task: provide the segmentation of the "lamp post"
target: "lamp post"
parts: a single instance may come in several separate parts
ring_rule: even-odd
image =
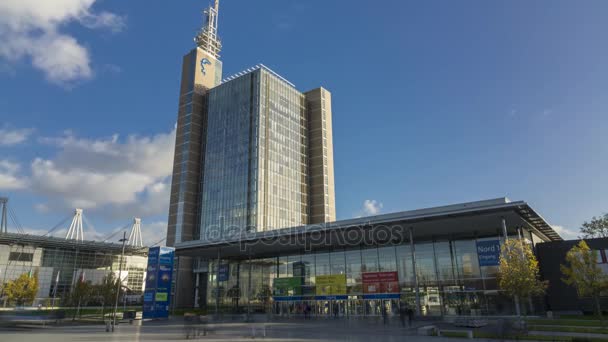
[[[119,265],[119,272],[117,282],[117,287],[115,301],[115,305],[114,309],[113,318],[112,331],[114,331],[114,328],[116,324],[116,317],[117,313],[118,301],[121,284],[122,263],[123,261],[125,246],[126,240],[127,242],[126,236],[126,232],[123,232],[123,238],[118,241],[123,243],[122,244],[122,250]]]

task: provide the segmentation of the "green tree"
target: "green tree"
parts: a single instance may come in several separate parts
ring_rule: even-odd
[[[563,276],[562,281],[567,284],[576,288],[579,297],[592,297],[597,314],[602,321],[602,314],[600,304],[600,294],[608,288],[608,277],[603,272],[597,263],[598,252],[590,249],[586,242],[583,240],[569,250],[566,256],[566,261],[567,265],[559,265]]]
[[[76,305],[80,304],[86,306],[88,302],[91,298],[93,294],[93,286],[90,281],[77,281],[71,293],[71,299],[73,304]]]
[[[583,238],[603,238],[608,237],[608,214],[604,214],[603,216],[597,217],[594,216],[589,222],[585,221],[579,231],[583,234]]]
[[[30,273],[25,273],[19,276],[17,279],[7,282],[4,287],[4,292],[9,302],[13,302],[17,305],[24,305],[27,303],[31,304],[35,298],[39,286],[38,281],[38,274],[37,272],[32,275],[30,271]]]
[[[77,312],[80,312],[80,306],[87,306],[88,302],[92,297],[94,288],[90,281],[84,281],[83,279],[79,279],[74,286],[71,293],[71,302],[73,306],[77,306],[78,310],[74,312],[74,315],[73,319],[75,319]]]
[[[520,299],[543,294],[547,286],[547,282],[540,280],[538,261],[533,253],[529,244],[517,239],[511,239],[502,244],[498,276],[499,278],[499,287],[508,294],[515,297],[516,312],[519,317],[521,315],[520,304]]]
[[[95,289],[97,294],[98,295],[102,305],[102,317],[104,316],[106,307],[110,306],[114,303],[116,296],[117,283],[118,279],[113,272],[107,274],[99,285],[97,285]]]

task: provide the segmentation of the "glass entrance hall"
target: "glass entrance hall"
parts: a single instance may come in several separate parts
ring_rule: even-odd
[[[519,240],[535,249],[537,244],[562,239],[526,202],[497,199],[387,214],[328,223],[265,231],[235,227],[213,241],[188,241],[176,245],[179,266],[175,289],[175,307],[206,307],[209,312],[257,312],[284,316],[345,317],[373,317],[397,314],[401,306],[407,306],[420,316],[493,315],[510,315],[514,313],[513,299],[499,290],[497,277],[501,246],[506,238]],[[542,299],[532,298],[524,307],[526,312],[542,313]]]
[[[425,316],[464,315],[500,315],[513,314],[513,301],[498,290],[496,277],[497,266],[480,264],[477,247],[487,242],[501,241],[497,236],[491,238],[429,242],[416,244],[414,254],[409,244],[403,244],[375,247],[360,247],[247,260],[212,260],[208,262],[208,271],[199,277],[200,281],[205,281],[206,295],[205,303],[211,312],[216,308],[225,312],[263,312],[286,317],[310,316],[331,318],[381,316],[384,310],[388,316],[398,315],[401,303],[414,310],[418,307],[419,314]],[[541,308],[530,307],[533,311]]]

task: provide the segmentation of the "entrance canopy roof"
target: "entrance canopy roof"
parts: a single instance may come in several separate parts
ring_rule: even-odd
[[[517,234],[517,227],[532,232],[543,241],[558,241],[562,239],[541,216],[524,201],[511,202],[506,197],[488,200],[473,202],[344,220],[315,225],[310,225],[258,232],[245,232],[235,229],[233,234],[224,232],[222,237],[206,240],[196,240],[179,243],[175,245],[178,255],[213,259],[218,257],[238,259],[252,257],[259,258],[317,250],[351,247],[365,245],[375,245],[398,244],[409,241],[410,229],[415,242],[421,242],[446,239],[456,239],[492,237],[502,236],[502,221],[503,217],[509,234]]]

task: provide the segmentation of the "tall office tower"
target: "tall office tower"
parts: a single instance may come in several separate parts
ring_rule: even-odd
[[[199,188],[201,176],[201,165],[204,165],[205,137],[206,133],[207,95],[208,89],[220,84],[222,75],[222,62],[218,59],[221,48],[221,43],[218,36],[218,16],[219,4],[216,0],[214,6],[207,8],[204,12],[204,25],[194,39],[196,47],[183,57],[176,137],[167,236],[166,245],[173,246],[176,242],[192,240],[198,218]]]
[[[202,181],[200,240],[213,240],[225,238],[247,231],[261,231],[330,221],[335,220],[332,137],[331,132],[331,94],[321,87],[306,93],[299,92],[294,85],[263,65],[259,65],[238,74],[209,91],[206,150]]]
[[[206,25],[196,38],[198,47],[184,57],[177,132],[167,240],[169,246],[192,240],[208,241],[226,238],[246,232],[253,232],[335,221],[331,95],[326,89],[319,88],[303,93],[297,90],[293,84],[261,64],[230,77],[220,83],[221,64],[217,58],[221,46],[217,37],[217,1],[214,7],[206,10]]]

